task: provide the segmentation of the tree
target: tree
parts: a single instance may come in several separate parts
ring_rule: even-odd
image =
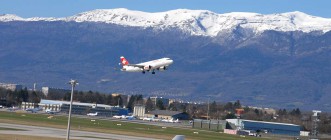
[[[165,108],[163,104],[163,101],[161,100],[157,100],[156,104],[156,108],[160,110],[165,110]]]
[[[143,96],[140,94],[136,96],[135,104],[143,104]]]
[[[257,109],[254,110],[254,111],[257,116],[261,115],[260,114],[260,111]]]
[[[29,101],[33,103],[39,103],[40,101],[40,97],[38,97],[37,93],[34,91],[33,90],[30,97],[29,95]]]
[[[146,111],[151,111],[155,109],[154,105],[151,99],[149,98],[151,97],[149,97],[146,102]]]
[[[180,106],[180,110],[183,112],[187,112],[187,108],[188,104],[186,103],[181,103]]]
[[[295,114],[298,116],[302,115],[301,114],[301,112],[299,108],[298,107],[295,111]]]
[[[233,111],[233,103],[232,102],[228,102],[224,107],[224,109],[229,111]]]
[[[227,113],[225,117],[225,119],[232,119],[236,118],[235,114],[233,113]]]
[[[106,104],[109,105],[113,105],[111,104],[113,99],[112,95],[107,95],[106,100]]]
[[[212,113],[217,111],[217,106],[216,101],[213,101],[212,105],[211,103],[210,106],[210,112]]]
[[[70,101],[71,95],[72,94],[68,92],[66,93],[65,94],[63,98],[63,100],[68,101]]]
[[[286,109],[283,109],[282,111],[282,115],[287,115],[287,113]]]
[[[97,92],[95,94],[95,102],[98,104],[103,104],[104,102],[104,96],[103,96],[99,94],[101,93]]]
[[[175,105],[175,103],[171,103],[168,108],[168,110],[175,111],[177,111],[177,109]]]
[[[120,95],[117,96],[116,95],[113,101],[116,102],[116,106],[123,106],[123,101]]]
[[[81,102],[85,102],[84,95],[85,94],[81,91],[79,91],[77,96],[77,100]]]
[[[132,95],[129,100],[127,107],[130,111],[133,111],[134,103],[134,102],[136,99],[137,98],[136,95]]]
[[[238,100],[233,104],[233,108],[236,109],[241,108],[241,105],[239,100]]]
[[[21,91],[22,93],[22,100],[23,102],[27,102],[29,97],[29,94],[27,88],[26,87]]]

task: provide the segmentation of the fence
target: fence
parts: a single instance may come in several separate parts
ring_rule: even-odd
[[[223,131],[225,129],[226,125],[226,121],[222,120],[205,120],[199,119],[195,119],[194,118],[192,127],[195,128],[210,130],[215,131]]]

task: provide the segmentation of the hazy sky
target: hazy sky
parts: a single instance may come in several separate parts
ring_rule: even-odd
[[[62,17],[71,16],[81,12],[97,9],[102,9],[125,8],[132,10],[136,10],[148,12],[159,12],[181,8],[184,9],[190,9],[209,10],[217,13],[240,12],[252,12],[266,14],[300,11],[308,14],[327,18],[331,18],[331,0],[0,0],[0,14],[15,14],[24,18],[31,17]]]

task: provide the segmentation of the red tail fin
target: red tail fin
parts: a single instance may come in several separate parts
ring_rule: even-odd
[[[129,62],[122,56],[120,57],[121,61],[121,64],[124,66],[129,64]]]

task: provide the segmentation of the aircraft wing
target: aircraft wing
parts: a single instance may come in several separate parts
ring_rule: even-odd
[[[132,66],[141,68],[145,68],[144,67],[143,65],[132,64],[128,64],[128,66]]]

